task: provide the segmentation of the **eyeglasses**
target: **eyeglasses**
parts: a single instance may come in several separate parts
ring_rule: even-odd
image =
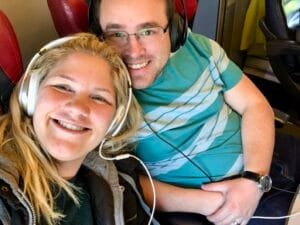
[[[169,24],[167,24],[165,28],[159,27],[160,26],[155,27],[143,28],[134,33],[129,33],[125,31],[109,31],[104,33],[104,39],[108,40],[121,47],[127,45],[129,41],[129,36],[134,36],[139,40],[141,44],[147,44],[153,42],[159,41],[161,37],[167,30],[169,26]]]

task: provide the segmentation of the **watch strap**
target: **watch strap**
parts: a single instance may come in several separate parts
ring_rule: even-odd
[[[257,173],[250,171],[244,171],[243,173],[242,171],[241,177],[252,180],[253,181],[257,183],[259,188],[262,192],[267,192],[271,189],[272,185],[272,180],[270,176],[268,175],[261,175]]]
[[[249,179],[254,181],[259,182],[259,180],[262,175],[259,174],[251,171],[243,171],[241,175],[241,177]]]

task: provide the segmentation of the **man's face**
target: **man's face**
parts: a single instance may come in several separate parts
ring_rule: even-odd
[[[99,14],[100,26],[105,34],[112,34],[118,38],[120,33],[126,32],[131,35],[128,36],[128,42],[122,44],[112,41],[112,44],[116,46],[120,53],[123,60],[127,66],[135,89],[144,89],[151,85],[156,78],[160,73],[165,65],[169,57],[171,46],[168,27],[168,19],[166,13],[166,5],[165,0],[102,0],[99,9]],[[152,28],[161,31],[151,37],[152,32],[150,32],[147,29],[151,30]],[[142,34],[146,34],[147,37],[139,37],[133,34],[137,33]],[[144,33],[142,29],[146,29]]]

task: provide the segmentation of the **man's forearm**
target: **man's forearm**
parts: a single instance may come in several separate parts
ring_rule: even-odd
[[[212,213],[222,205],[224,200],[223,195],[219,192],[212,192],[204,191],[200,189],[191,189],[178,187],[157,181],[154,181],[154,185],[156,190],[156,208],[158,211],[171,212],[191,212],[198,213],[204,215],[209,215]],[[147,177],[141,176],[140,181],[143,191],[144,196],[149,206],[153,205],[153,195],[149,180]]]
[[[258,105],[252,110],[248,110],[243,114],[242,121],[242,134],[244,157],[244,166],[246,170],[254,171],[261,174],[265,174],[269,173],[270,166],[272,158],[274,145],[274,117],[272,109],[266,104],[262,103],[262,106]]]
[[[244,158],[244,166],[246,170],[251,170],[251,171],[263,174],[268,173],[272,157],[274,144],[274,114],[272,109],[266,99],[248,77],[244,75],[238,84],[224,94],[225,100],[232,108],[242,116],[242,122],[241,127]]]

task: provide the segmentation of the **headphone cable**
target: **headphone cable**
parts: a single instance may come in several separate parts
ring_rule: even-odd
[[[153,127],[150,124],[144,116],[144,120],[147,125],[150,129],[155,135],[157,137],[162,141],[174,149],[190,162],[193,165],[200,171],[208,178],[210,182],[214,182],[213,181],[210,175],[202,168],[187,155],[181,150],[178,148],[182,146],[177,147],[167,140],[159,135],[157,131],[155,131]]]
[[[149,213],[150,215],[148,223],[148,225],[150,225],[154,218],[154,215],[156,207],[156,191],[153,180],[149,171],[143,161],[136,156],[128,153],[123,154],[110,157],[104,156],[102,151],[104,143],[105,143],[106,139],[103,139],[100,144],[98,152],[100,157],[101,158],[105,160],[112,161],[117,160],[121,160],[129,158],[133,158],[139,162],[143,167],[149,179],[153,195],[153,198],[152,209]]]

